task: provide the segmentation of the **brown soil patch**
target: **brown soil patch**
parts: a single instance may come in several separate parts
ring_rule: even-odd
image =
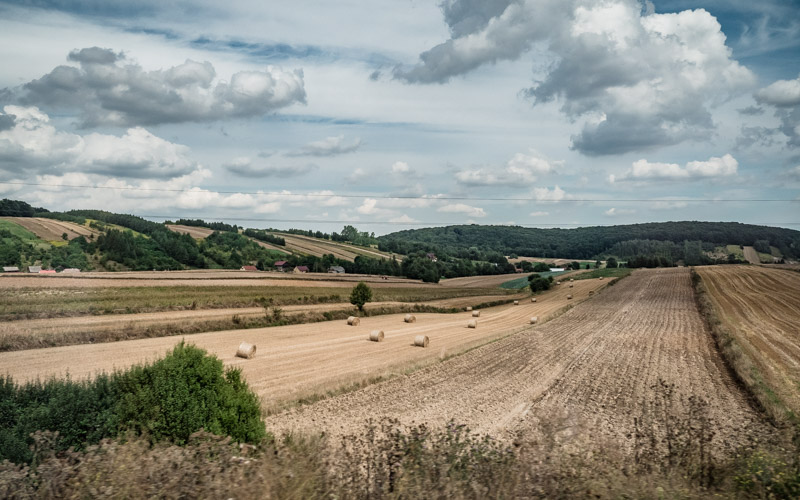
[[[745,246],[743,249],[743,253],[745,258],[749,263],[754,264],[760,264],[760,257],[756,251],[753,247]]]
[[[509,436],[518,431],[535,436],[540,421],[560,417],[559,435],[609,443],[621,451],[632,452],[635,446],[635,422],[654,435],[662,435],[667,421],[655,405],[654,387],[662,380],[675,385],[676,394],[701,398],[708,401],[707,413],[715,425],[714,451],[729,454],[751,434],[764,435],[770,430],[729,375],[696,308],[688,269],[641,270],[554,320],[425,369],[353,392],[268,417],[268,427],[276,431],[313,430],[336,434],[361,429],[366,418],[397,417],[400,421],[443,425],[452,418],[474,430]],[[686,416],[687,408],[679,404],[670,410]],[[529,314],[536,310],[535,304],[516,308]],[[509,315],[514,306],[499,309]],[[432,335],[432,347],[439,345]]]
[[[69,222],[43,218],[15,217],[3,217],[1,218],[15,223],[34,233],[38,237],[47,241],[55,241],[62,240],[62,236],[65,232],[70,240],[81,236],[88,237],[91,235],[99,236],[100,232],[94,230],[88,227]]]
[[[749,266],[716,266],[697,268],[721,321],[756,365],[765,382],[791,410],[800,416],[800,312],[800,273],[779,269]]]
[[[523,302],[518,306],[508,305],[483,310],[477,330],[466,328],[472,313],[444,314],[418,313],[416,324],[404,324],[402,314],[396,314],[363,318],[359,327],[347,326],[345,320],[303,325],[206,333],[187,336],[188,341],[212,352],[229,365],[241,367],[248,381],[269,406],[281,401],[290,400],[378,376],[386,376],[403,372],[415,365],[428,364],[450,354],[527,327],[530,316],[539,316],[540,320],[557,313],[567,306],[588,297],[588,292],[606,286],[609,281],[588,280],[575,283],[575,289],[558,288],[539,296],[537,303]],[[1,369],[19,381],[41,377],[69,375],[75,379],[88,377],[98,372],[127,367],[135,363],[159,357],[181,340],[175,336],[101,344],[83,345],[1,353],[0,360]],[[236,348],[242,340],[258,346],[258,354],[254,360],[244,360],[235,357]],[[429,335],[432,347],[426,349],[412,347],[414,337],[420,334]],[[380,343],[369,342],[366,337],[373,328],[385,331],[385,341]],[[576,298],[570,301],[565,298],[570,291]]]

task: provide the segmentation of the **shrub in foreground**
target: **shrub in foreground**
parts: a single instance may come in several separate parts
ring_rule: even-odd
[[[16,463],[31,462],[33,454],[30,448],[33,443],[32,434],[38,431],[50,431],[57,433],[53,439],[53,448],[62,451],[72,447],[79,450],[90,444],[128,432],[146,435],[152,441],[168,440],[180,444],[185,443],[191,434],[202,429],[221,435],[227,435],[240,442],[258,442],[266,436],[258,398],[242,379],[240,371],[231,369],[225,371],[221,361],[198,348],[181,342],[166,357],[151,364],[140,365],[123,372],[99,376],[91,381],[49,380],[16,385],[10,377],[0,375],[0,460],[7,459]]]

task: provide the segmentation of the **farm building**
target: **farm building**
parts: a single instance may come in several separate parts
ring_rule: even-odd
[[[306,266],[298,266],[294,268],[293,272],[296,273],[305,273],[309,272],[309,268]]]
[[[331,266],[328,271],[329,273],[340,274],[345,274],[345,270],[343,267],[339,266]]]
[[[62,273],[73,274],[80,273],[81,271],[80,269],[76,268],[66,268],[61,271]]]
[[[250,265],[245,265],[240,268],[240,271],[256,271],[258,270],[256,266]]]
[[[42,268],[41,266],[28,266],[28,273],[30,273],[37,274],[41,272]]]
[[[285,261],[276,261],[274,264],[276,270],[281,271],[286,271],[286,266],[287,262]]]
[[[56,274],[56,271],[54,270],[47,270],[43,269],[39,271],[39,274]]]
[[[433,262],[437,262],[438,260],[438,259],[434,253],[427,253],[426,256],[429,260]]]
[[[562,272],[566,270],[563,268],[550,268],[550,272]]]
[[[18,267],[14,266],[4,266],[3,268],[3,272],[19,272],[20,270]]]

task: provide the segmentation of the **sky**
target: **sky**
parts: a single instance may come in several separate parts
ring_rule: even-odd
[[[800,229],[800,2],[771,0],[646,1],[626,0],[423,0],[185,1],[24,0],[0,2],[0,196],[55,210],[100,209],[155,219],[202,218],[253,227],[296,228],[335,231],[347,223],[375,234],[445,224],[508,224],[535,227],[569,227],[683,220],[734,221]]]

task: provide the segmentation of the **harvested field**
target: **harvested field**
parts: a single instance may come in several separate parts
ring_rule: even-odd
[[[80,236],[89,237],[90,235],[99,236],[101,233],[88,227],[69,222],[62,221],[44,218],[18,217],[2,217],[2,219],[16,223],[35,234],[40,238],[47,241],[58,241],[62,240],[62,236],[65,232],[70,240]]]
[[[688,269],[641,270],[556,319],[417,372],[309,405],[291,409],[268,418],[268,427],[276,431],[309,430],[337,434],[361,429],[367,416],[396,418],[405,423],[420,422],[441,426],[452,418],[473,429],[511,437],[520,431],[530,439],[546,437],[539,433],[540,424],[559,417],[557,432],[564,440],[583,438],[633,454],[636,447],[636,422],[651,435],[663,437],[669,414],[688,419],[691,411],[686,399],[692,395],[708,402],[703,412],[712,420],[716,435],[710,447],[713,452],[729,455],[752,436],[767,436],[771,431],[728,373],[695,306]],[[667,408],[659,405],[663,391],[655,392],[661,381],[672,385],[675,397]],[[502,308],[504,314],[524,313],[526,320],[537,313],[537,304]],[[586,292],[584,282],[603,283],[598,280],[575,281],[576,289]],[[493,321],[487,314],[476,334]],[[431,334],[431,348],[438,346],[436,335]]]
[[[739,344],[746,355],[752,360],[764,382],[791,411],[800,416],[800,312],[800,273],[787,270],[750,266],[712,266],[695,268],[701,277],[716,312],[723,325]]]
[[[283,233],[274,233],[275,235],[284,239],[286,243],[287,248],[298,253],[321,257],[326,254],[331,254],[340,259],[352,261],[358,256],[363,256],[375,259],[390,259],[391,255],[372,248],[368,248],[299,235]],[[402,261],[402,256],[395,255],[398,261]]]
[[[486,288],[499,287],[501,284],[521,277],[517,274],[505,274],[501,275],[479,276],[453,278],[442,280],[440,284],[445,287],[452,288]]]
[[[204,239],[212,234],[214,230],[209,228],[193,226],[189,226],[173,224],[168,224],[167,227],[172,231],[184,234],[187,234],[196,239]]]
[[[413,366],[431,364],[446,356],[528,327],[529,317],[536,314],[540,320],[559,313],[567,305],[566,290],[557,289],[539,296],[538,302],[483,309],[480,329],[468,329],[466,325],[471,313],[444,314],[416,313],[417,323],[404,324],[402,314],[396,314],[361,318],[360,326],[352,327],[341,321],[302,325],[205,333],[188,336],[187,340],[219,356],[227,365],[241,366],[249,383],[263,398],[267,406],[337,388],[343,385],[405,372]],[[178,342],[181,338],[167,337],[100,344],[84,345],[0,353],[0,364],[4,371],[20,381],[53,375],[62,376],[68,372],[73,379],[88,377],[99,371],[126,367],[138,362],[159,357]],[[245,360],[235,357],[236,347],[243,341],[259,346],[255,359]],[[586,280],[577,285],[582,297],[588,296],[588,290],[598,290],[609,283],[596,280]],[[428,349],[415,349],[412,344],[415,335],[429,335],[431,344]],[[383,330],[386,338],[381,343],[369,342],[367,334],[373,330]]]

